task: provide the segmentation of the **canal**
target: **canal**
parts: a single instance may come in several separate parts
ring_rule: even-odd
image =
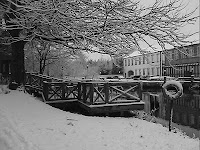
[[[199,137],[200,121],[200,91],[192,91],[194,92],[188,91],[184,91],[184,93],[182,97],[178,99],[173,102],[173,119],[174,127],[176,127],[180,129],[184,132],[192,138],[195,134],[195,137]],[[166,125],[169,119],[170,101],[164,97],[162,91],[160,90],[148,91],[143,92],[143,98],[142,98],[145,103],[145,106],[144,111],[148,114],[150,114],[156,117],[158,122]]]

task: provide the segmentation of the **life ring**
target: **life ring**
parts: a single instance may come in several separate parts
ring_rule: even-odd
[[[174,100],[181,97],[183,94],[183,87],[182,85],[179,81],[171,80],[169,81],[168,81],[162,86],[164,95],[165,97],[171,100]],[[175,92],[170,91],[172,92],[168,91],[173,88],[174,89],[175,87],[176,91],[177,92]]]

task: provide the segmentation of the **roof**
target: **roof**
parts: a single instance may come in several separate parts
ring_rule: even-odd
[[[139,51],[135,51],[129,55],[123,58],[127,58],[141,55],[143,54]],[[152,51],[154,50],[150,51],[145,51],[148,53],[152,53],[161,52],[159,50],[157,51]]]

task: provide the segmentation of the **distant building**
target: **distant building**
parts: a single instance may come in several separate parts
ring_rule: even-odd
[[[124,77],[129,77],[132,75],[136,75],[147,76],[149,75],[158,76],[162,75],[162,66],[165,61],[164,60],[165,58],[161,51],[144,54],[142,54],[138,51],[136,51],[129,56],[124,58],[123,63],[124,61]]]
[[[200,43],[196,44],[190,45],[189,46],[181,47],[177,49],[171,49],[166,51],[165,60],[165,64],[163,67],[163,71],[165,75],[170,76],[176,77],[191,76],[192,74],[196,77],[200,77]]]

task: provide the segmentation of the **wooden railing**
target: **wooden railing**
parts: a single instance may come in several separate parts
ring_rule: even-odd
[[[104,104],[123,103],[133,102],[140,101],[142,97],[142,92],[141,94],[142,88],[141,82],[81,82],[80,84],[79,82],[78,99],[81,101],[86,104],[93,105]]]
[[[43,84],[43,97],[46,102],[50,102],[62,100],[77,100],[78,98],[78,82],[72,82],[68,81],[62,82],[50,82],[44,81]]]
[[[42,91],[43,89],[43,82],[45,81],[50,82],[52,81],[52,77],[51,79],[50,77],[39,74],[33,73],[26,73],[25,82],[25,87],[27,88],[29,87],[35,90]]]
[[[44,81],[49,82],[63,82],[63,80],[61,79],[55,78],[48,76],[35,73],[26,73],[25,81],[25,85],[26,87],[30,87],[40,91],[43,91],[43,85]]]
[[[85,104],[91,105],[108,104],[124,103],[135,102],[140,101],[142,98],[142,83],[137,81],[138,82],[116,82],[94,81],[88,81],[82,80],[84,81],[72,80],[74,81],[67,80],[63,80],[50,77],[33,73],[27,73],[26,76],[25,88],[31,88],[42,93],[44,101],[49,102],[61,101],[66,100],[66,101],[77,100]]]

